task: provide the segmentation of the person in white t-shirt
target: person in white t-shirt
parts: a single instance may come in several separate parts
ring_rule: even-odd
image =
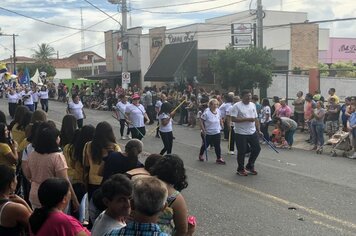
[[[117,117],[120,123],[120,131],[121,139],[124,140],[129,138],[129,132],[130,134],[129,128],[127,128],[127,132],[125,137],[124,135],[124,131],[126,123],[125,114],[126,107],[131,103],[129,103],[127,102],[127,98],[124,94],[120,94],[119,97],[119,101],[116,105],[116,109]]]
[[[34,110],[34,104],[32,96],[32,91],[28,90],[30,89],[26,87],[22,96],[22,100],[24,105],[29,108],[29,109],[32,113]]]
[[[200,118],[201,128],[201,132],[203,136],[203,142],[199,154],[199,160],[204,161],[203,155],[209,145],[214,146],[216,157],[216,164],[226,164],[221,155],[221,149],[220,145],[221,139],[221,133],[220,135],[222,125],[223,125],[220,113],[218,107],[219,107],[219,103],[217,99],[211,99],[209,102],[209,106],[202,114]]]
[[[131,135],[133,139],[135,138],[141,140],[145,134],[146,133],[145,126],[145,118],[147,123],[151,122],[150,121],[148,117],[145,109],[144,106],[139,103],[140,102],[140,98],[139,94],[135,94],[133,95],[132,96],[132,104],[130,104],[126,107],[125,112],[127,119],[128,117],[127,121],[129,124],[129,128]]]
[[[10,88],[9,92],[7,93],[8,105],[9,115],[10,113],[11,118],[14,118],[15,113],[17,106],[18,100],[18,96],[14,89]]]
[[[33,87],[32,90],[32,97],[34,105],[34,109],[36,112],[38,103],[39,99],[39,92],[38,92],[36,87]]]
[[[43,111],[48,112],[48,97],[49,99],[48,90],[46,87],[46,86],[42,86],[40,91],[39,93],[40,101],[42,108]]]
[[[242,176],[246,176],[249,174],[253,175],[257,175],[257,171],[256,171],[254,166],[261,149],[259,142],[259,135],[263,135],[260,130],[260,126],[258,118],[257,111],[255,104],[251,102],[252,96],[250,90],[243,90],[241,94],[241,101],[233,105],[230,116],[231,116],[231,121],[235,123],[234,128],[236,134],[237,152],[238,150],[237,158],[238,163],[237,174]],[[248,149],[248,144],[251,148],[251,153],[248,162],[245,169],[245,155]]]
[[[268,128],[272,121],[272,117],[270,105],[269,100],[266,98],[265,97],[262,101],[261,118],[260,120],[261,124],[261,131],[263,134],[265,141],[270,141],[270,137],[268,132]]]
[[[129,178],[122,174],[115,174],[103,183],[101,187],[101,191],[103,196],[103,203],[107,208],[96,218],[95,222],[91,231],[91,236],[100,236],[105,235],[114,229],[119,229],[127,226],[123,219],[129,216],[131,209],[130,201],[132,193],[132,183]]]
[[[83,127],[83,119],[87,118],[86,117],[84,110],[84,107],[78,95],[77,94],[73,94],[72,97],[72,102],[69,102],[68,105],[67,113],[71,114],[76,118],[78,127],[79,129]]]
[[[232,104],[226,111],[226,119],[228,126],[229,130],[229,137],[228,150],[228,154],[233,155],[234,155],[235,145],[235,139],[234,124],[235,123],[231,122],[231,111],[233,106]],[[241,100],[239,96],[233,96],[233,104],[234,104],[240,101]]]
[[[161,107],[158,115],[159,123],[159,130],[160,134],[164,147],[159,154],[164,155],[167,151],[167,155],[172,153],[173,139],[173,135],[172,118],[174,114],[175,113],[171,113],[172,109],[172,105],[168,102],[164,102]]]
[[[224,102],[219,108],[220,113],[223,120],[224,128],[223,130],[224,134],[224,140],[228,140],[229,138],[229,126],[226,118],[227,112],[230,108],[232,105],[233,100],[233,96],[227,94],[227,95],[224,96]]]
[[[161,98],[157,100],[155,104],[155,111],[157,115],[156,119],[158,120],[156,130],[156,136],[154,137],[159,138],[160,138],[159,133],[159,124],[160,124],[158,116],[159,116],[160,110],[163,103],[164,102],[166,102],[167,98],[165,94],[163,93],[161,93],[160,97]]]

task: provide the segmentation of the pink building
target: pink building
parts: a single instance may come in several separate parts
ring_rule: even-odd
[[[319,54],[319,61],[323,63],[332,64],[337,62],[342,61],[346,62],[351,61],[356,64],[356,38],[335,38],[331,37],[330,39],[329,37],[329,50],[327,51],[320,51]]]

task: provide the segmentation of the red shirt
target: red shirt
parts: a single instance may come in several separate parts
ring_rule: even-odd
[[[40,229],[37,233],[38,234],[33,234],[31,231],[31,236],[50,236],[48,235],[55,236],[74,236],[80,232],[83,231],[89,236],[91,235],[89,231],[84,227],[81,224],[77,219],[62,212],[54,212],[49,214],[49,216]]]

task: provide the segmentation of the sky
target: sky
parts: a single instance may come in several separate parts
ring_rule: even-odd
[[[106,0],[0,0],[0,33],[4,34],[0,38],[0,60],[10,57],[13,53],[12,37],[7,35],[16,34],[16,56],[32,57],[39,44],[45,43],[50,45],[57,51],[60,59],[81,51],[82,46],[81,21],[81,10],[85,30],[84,35],[84,50],[94,51],[105,58],[104,31],[120,29],[121,16],[118,12],[118,5],[113,4]],[[257,0],[133,0],[127,0],[129,6],[128,27],[142,26],[145,33],[150,28],[161,26],[169,28],[202,22],[206,19],[246,10],[250,7],[255,10]],[[356,13],[355,0],[262,0],[263,8],[267,10],[277,10],[307,12],[309,21],[354,17]],[[356,20],[322,24],[319,27],[330,29],[330,36],[356,38]]]

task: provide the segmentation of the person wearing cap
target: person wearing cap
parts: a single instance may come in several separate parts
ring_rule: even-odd
[[[279,109],[277,110],[276,111],[276,117],[285,117],[290,118],[292,111],[290,107],[286,104],[286,98],[285,100],[284,98],[280,100],[280,105],[281,105]]]
[[[145,128],[145,124],[150,122],[145,109],[144,106],[139,103],[140,102],[140,98],[139,94],[135,93],[131,98],[132,98],[132,104],[130,104],[126,107],[125,112],[126,117],[127,121],[129,124],[129,128],[132,138],[135,138],[141,140],[145,134],[146,132]],[[146,122],[145,121],[146,118]]]

